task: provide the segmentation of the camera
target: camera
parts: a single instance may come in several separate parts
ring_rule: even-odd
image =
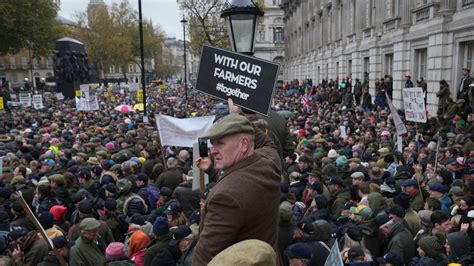
[[[205,158],[208,157],[208,145],[207,140],[203,139],[198,139],[199,155],[201,158]]]

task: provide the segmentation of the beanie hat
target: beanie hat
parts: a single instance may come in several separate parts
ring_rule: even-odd
[[[114,151],[115,150],[115,146],[113,142],[108,142],[107,144],[106,142],[105,148],[110,151]]]
[[[325,196],[321,195],[316,195],[314,198],[314,200],[316,204],[318,209],[324,209],[328,207],[328,202]]]
[[[67,211],[67,207],[65,207],[60,205],[56,205],[52,207],[51,206],[50,212],[53,216],[54,217],[54,221],[59,221],[63,220],[65,215]]]
[[[285,201],[281,203],[279,208],[280,212],[280,220],[283,221],[290,221],[292,217],[292,207],[290,203],[286,201]]]
[[[52,214],[49,212],[43,212],[38,216],[38,220],[42,226],[45,230],[52,228],[54,224],[54,219],[53,214]]]
[[[336,166],[343,166],[347,165],[348,161],[346,157],[347,156],[342,156],[336,159]]]
[[[112,211],[117,209],[117,203],[115,199],[111,197],[110,197],[105,200],[104,205],[105,209],[110,210]]]
[[[421,224],[422,226],[430,228],[433,227],[431,220],[431,217],[432,211],[428,210],[420,210],[418,213],[419,218],[420,216]]]
[[[419,243],[419,247],[424,251],[427,256],[432,258],[436,258],[438,257],[440,253],[445,253],[444,242],[445,244],[445,236],[441,234],[436,234],[432,236],[427,236],[420,239]]]
[[[87,201],[83,201],[79,203],[78,208],[79,212],[83,213],[84,214],[92,214],[93,212],[93,205],[89,202]]]
[[[330,159],[335,159],[337,156],[337,151],[333,149],[331,149],[328,153],[327,157],[332,158]]]
[[[155,221],[153,225],[153,234],[156,236],[162,236],[168,234],[169,232],[168,224],[166,218],[162,217],[158,217]]]
[[[114,261],[126,259],[125,258],[124,244],[120,242],[111,242],[107,247],[105,253],[106,253],[105,256],[107,261]]]

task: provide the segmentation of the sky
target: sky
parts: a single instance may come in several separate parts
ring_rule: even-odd
[[[177,0],[142,0],[143,19],[152,19],[154,25],[159,25],[165,32],[167,37],[175,37],[182,40],[183,34],[182,24],[179,22],[182,18],[182,13],[178,8]],[[77,20],[75,14],[86,11],[89,0],[61,0],[61,4],[59,14],[60,15],[70,20],[75,21]],[[134,9],[138,11],[138,0],[129,0],[129,2]],[[120,2],[120,0],[104,0],[105,3],[110,6],[114,3]]]

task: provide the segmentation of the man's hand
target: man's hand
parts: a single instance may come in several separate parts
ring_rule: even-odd
[[[233,100],[230,98],[228,98],[228,103],[229,113],[235,113],[240,114],[241,112],[241,108],[233,104]]]
[[[22,261],[23,253],[21,249],[20,244],[17,244],[17,247],[12,251],[10,252],[9,250],[10,256],[14,261],[14,262],[18,263]]]
[[[209,169],[212,163],[211,159],[210,158],[206,158],[198,157],[196,161],[196,166],[201,170],[205,172]]]

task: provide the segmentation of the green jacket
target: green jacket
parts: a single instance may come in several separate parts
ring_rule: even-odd
[[[387,236],[387,240],[389,241],[388,245],[384,253],[390,252],[394,252],[398,254],[403,258],[406,265],[409,265],[411,259],[415,256],[416,248],[413,240],[413,236],[405,224],[405,222],[400,222],[394,225],[394,226]]]
[[[348,188],[345,188],[340,191],[340,192],[335,195],[334,194],[333,202],[332,202],[330,210],[333,217],[339,217],[341,213],[342,208],[346,202],[350,199],[350,192]]]
[[[72,247],[70,257],[69,266],[88,266],[92,265],[99,266],[105,265],[106,261],[104,254],[105,254],[105,244],[98,238],[98,244],[84,238],[81,235],[76,241],[75,245]]]
[[[422,194],[421,194],[419,190],[415,196],[410,198],[410,208],[413,210],[417,212],[423,209],[424,205],[424,202]]]
[[[146,266],[150,266],[153,259],[159,250],[164,249],[168,250],[173,257],[176,262],[180,257],[181,256],[181,252],[177,247],[171,246],[167,243],[171,240],[171,235],[169,234],[167,235],[157,237],[148,245],[145,256],[144,265]]]
[[[417,213],[413,210],[412,209],[408,209],[407,211],[406,209],[406,214],[404,218],[405,221],[407,222],[408,228],[412,234],[413,235],[415,235],[422,229],[421,224],[421,220]]]

